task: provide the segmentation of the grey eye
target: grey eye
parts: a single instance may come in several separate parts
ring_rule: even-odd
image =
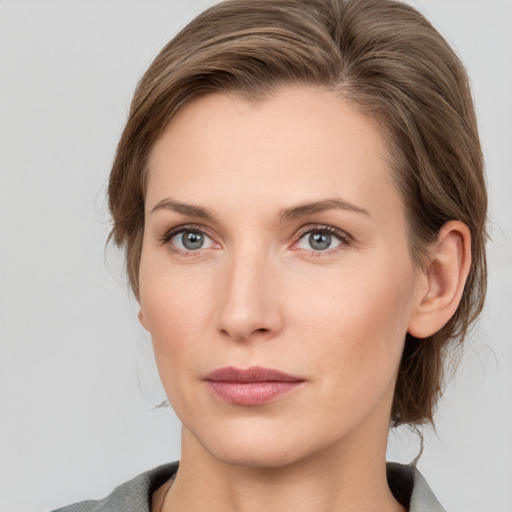
[[[203,246],[204,242],[204,236],[199,233],[195,233],[189,232],[182,234],[182,243],[185,248],[189,250],[195,250],[199,249]]]
[[[305,233],[298,242],[297,247],[301,249],[317,251],[325,251],[329,249],[332,249],[340,245],[345,241],[342,236],[336,233],[332,233],[324,229],[315,229]]]
[[[331,244],[332,238],[330,234],[326,233],[320,233],[310,233],[308,241],[311,248],[315,250],[324,250],[329,248]]]
[[[201,232],[197,231],[192,231],[183,231],[178,233],[171,238],[171,243],[180,250],[185,251],[196,251],[200,249],[208,248],[213,246],[213,242],[208,236]]]

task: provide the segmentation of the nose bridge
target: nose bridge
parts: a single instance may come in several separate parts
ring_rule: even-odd
[[[265,334],[269,336],[278,332],[281,327],[282,321],[277,295],[274,291],[275,283],[274,263],[268,252],[261,248],[247,247],[235,250],[226,263],[226,267],[220,295],[218,318],[220,331],[237,340],[245,340],[257,334]]]

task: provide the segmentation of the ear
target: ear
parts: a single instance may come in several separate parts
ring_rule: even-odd
[[[141,306],[139,309],[138,316],[139,322],[149,333],[147,322]]]
[[[459,221],[450,221],[443,225],[434,242],[428,247],[429,264],[423,271],[423,285],[420,291],[421,295],[411,317],[408,329],[409,334],[417,338],[426,338],[440,330],[451,318],[459,305],[471,264],[471,237],[469,229],[465,224]]]

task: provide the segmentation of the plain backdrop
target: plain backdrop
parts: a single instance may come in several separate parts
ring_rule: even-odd
[[[102,498],[118,484],[145,470],[179,457],[179,423],[171,410],[154,407],[165,399],[154,365],[149,337],[136,322],[137,307],[127,291],[119,253],[104,248],[109,226],[104,190],[115,148],[124,123],[134,86],[159,49],[196,14],[215,2],[206,0],[0,0],[0,426],[0,512],[40,512],[83,499]],[[512,512],[512,1],[426,0],[414,2],[456,48],[471,74],[486,159],[491,203],[490,285],[487,305],[481,322],[466,345],[460,367],[439,406],[436,431],[425,429],[426,445],[419,466],[442,503],[451,512]],[[389,459],[409,462],[418,451],[418,439],[404,428],[390,437]]]

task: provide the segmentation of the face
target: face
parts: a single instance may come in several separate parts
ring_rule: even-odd
[[[400,195],[393,183],[385,146],[376,123],[356,112],[340,96],[320,88],[289,88],[256,105],[234,96],[211,94],[192,100],[179,111],[153,149],[150,160],[143,245],[140,268],[140,320],[152,337],[159,372],[170,402],[183,424],[184,437],[218,460],[240,465],[279,466],[326,451],[349,451],[374,439],[385,440],[397,371],[409,322],[417,303],[416,272],[409,255],[406,219]]]

